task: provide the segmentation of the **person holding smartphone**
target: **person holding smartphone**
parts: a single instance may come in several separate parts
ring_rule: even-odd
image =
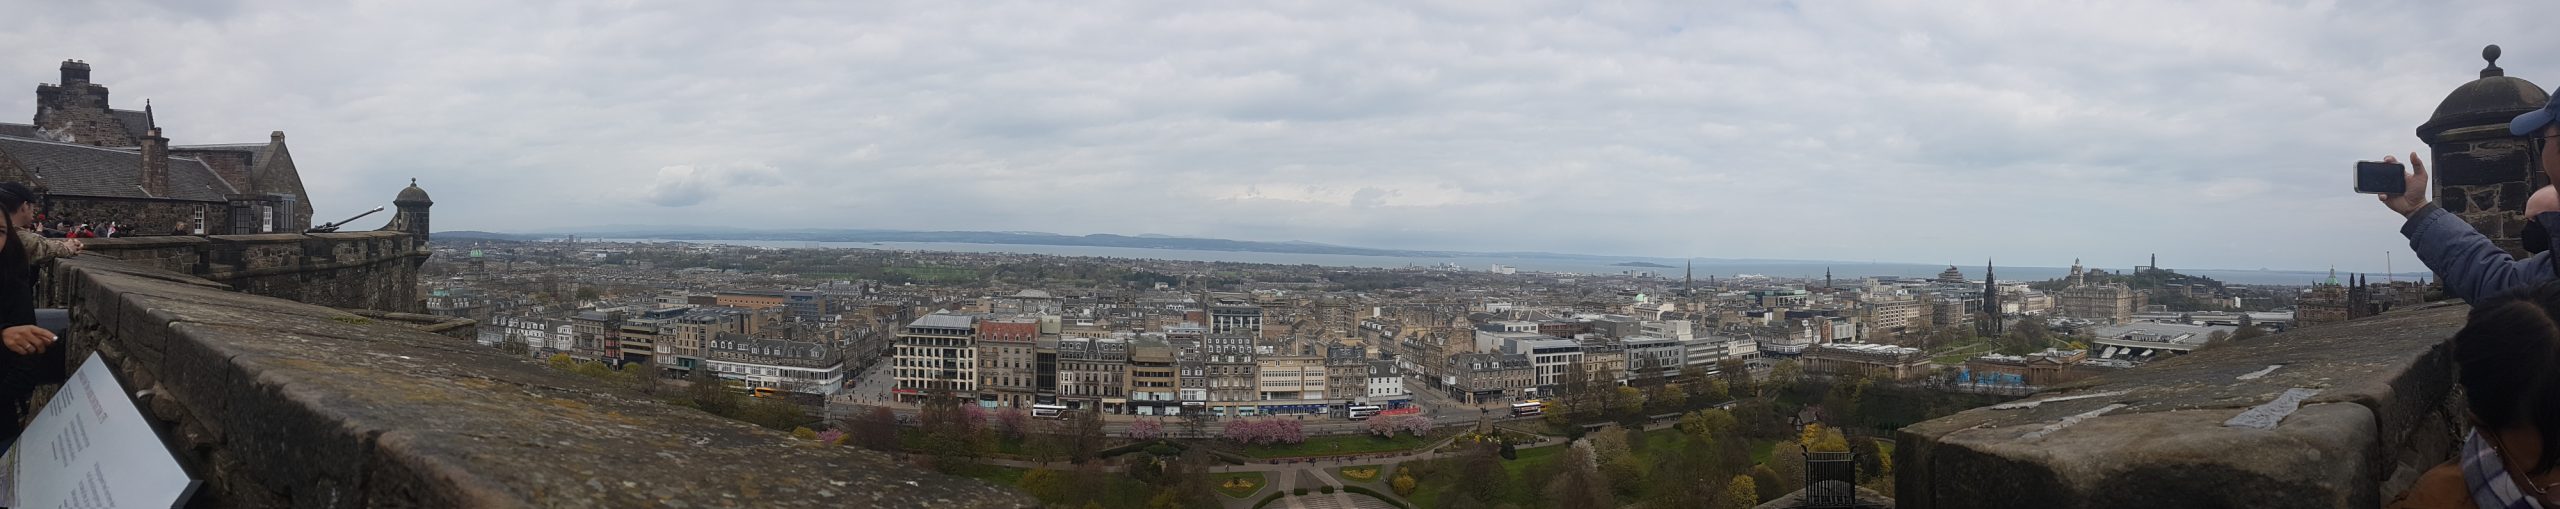
[[[2549,253],[2554,238],[2560,238],[2560,192],[2546,186],[2536,191],[2526,202],[2527,223],[2521,244],[2530,255],[2518,260],[2455,215],[2428,200],[2429,178],[2425,163],[2413,152],[2407,157],[2411,171],[2403,175],[2401,192],[2378,192],[2381,203],[2407,218],[2400,232],[2409,239],[2413,252],[2440,279],[2449,294],[2475,304],[2500,293],[2560,279],[2560,262]],[[2560,182],[2560,146],[2552,141],[2560,135],[2560,96],[2542,108],[2520,115],[2510,122],[2510,133],[2530,139],[2532,161],[2554,182]],[[2395,158],[2386,155],[2381,163],[2396,164]]]

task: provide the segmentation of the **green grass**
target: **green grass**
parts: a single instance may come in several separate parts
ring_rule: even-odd
[[[1880,456],[1891,457],[1894,451],[1896,444],[1893,442],[1878,440],[1872,442],[1875,446]]]
[[[1393,438],[1379,438],[1372,435],[1338,435],[1311,437],[1305,442],[1300,444],[1247,446],[1242,453],[1246,456],[1256,458],[1275,458],[1364,454],[1409,450],[1426,446],[1433,442],[1434,438],[1399,435]]]
[[[1217,488],[1221,493],[1234,498],[1249,498],[1268,486],[1263,473],[1257,472],[1230,472],[1209,474],[1208,481],[1212,486]],[[1252,483],[1252,488],[1239,491],[1228,488],[1225,484],[1231,479],[1246,479]]]
[[[1750,442],[1753,464],[1758,465],[1767,465],[1774,452],[1774,448],[1780,441],[1755,439]]]
[[[1517,451],[1516,459],[1503,462],[1503,466],[1507,474],[1513,479],[1518,479],[1529,467],[1554,461],[1559,455],[1561,450],[1571,445],[1558,445],[1531,449],[1521,449]]]

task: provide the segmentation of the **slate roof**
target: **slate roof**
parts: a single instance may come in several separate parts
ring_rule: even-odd
[[[131,110],[121,110],[109,109],[110,113],[121,125],[131,138],[138,141],[148,136],[148,131],[152,124],[151,116],[148,112]]]
[[[56,195],[125,198],[155,198],[220,202],[236,192],[199,159],[172,157],[169,162],[170,196],[149,196],[140,188],[141,156],[138,150],[95,147],[60,143],[33,139],[0,136],[0,152],[26,166],[31,175]]]

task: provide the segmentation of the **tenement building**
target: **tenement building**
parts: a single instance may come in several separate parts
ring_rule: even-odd
[[[264,142],[172,146],[148,103],[140,111],[111,108],[107,86],[90,81],[91,65],[75,60],[62,63],[59,82],[37,86],[37,107],[31,124],[0,123],[0,181],[25,182],[44,196],[40,209],[45,220],[134,225],[140,232],[163,233],[182,221],[196,234],[299,232],[310,227],[313,209],[280,130]]]
[[[845,380],[845,364],[839,352],[824,342],[774,338],[764,338],[732,333],[719,333],[704,347],[706,365],[721,378],[735,380],[750,388],[771,388],[814,395],[832,395],[841,391]]]

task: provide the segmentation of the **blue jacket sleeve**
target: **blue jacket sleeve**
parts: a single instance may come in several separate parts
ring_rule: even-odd
[[[2431,203],[2413,214],[2400,230],[2410,241],[2412,250],[2424,264],[2438,276],[2448,293],[2472,303],[2513,290],[2554,280],[2549,251],[2517,260],[2457,216]],[[2544,227],[2560,234],[2560,212],[2546,212],[2537,220]]]

